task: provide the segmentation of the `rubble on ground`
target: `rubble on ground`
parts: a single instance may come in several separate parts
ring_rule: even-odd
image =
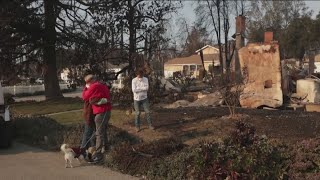
[[[290,97],[291,103],[295,104],[299,104],[308,102],[308,100],[306,99],[308,95],[309,94],[303,93],[292,93]]]
[[[199,94],[198,92],[197,99],[193,101],[184,100],[188,98],[186,98],[182,100],[178,100],[171,104],[164,106],[164,108],[170,108],[189,107],[200,107],[213,106],[213,107],[222,105],[223,104],[223,100],[222,96],[220,92],[208,93],[210,92],[200,92]],[[186,97],[188,97],[187,95]],[[191,98],[191,95],[190,96]]]
[[[213,92],[215,93],[206,94],[202,94],[201,97],[203,97],[193,102],[188,105],[189,107],[193,107],[210,106],[219,106],[223,104],[223,100],[222,96],[220,92]]]
[[[164,108],[170,108],[168,109],[174,108],[185,107],[189,107],[187,106],[191,103],[189,101],[185,100],[179,100],[171,104],[164,106]]]
[[[306,98],[307,102],[312,103],[320,103],[320,81],[316,79],[313,79],[309,78],[307,79],[303,79],[297,80],[297,94],[307,94]]]
[[[164,85],[164,86],[167,91],[169,91],[173,90],[177,92],[181,92],[181,88],[174,86],[172,81],[169,80],[164,78],[161,78],[160,80],[162,85]]]

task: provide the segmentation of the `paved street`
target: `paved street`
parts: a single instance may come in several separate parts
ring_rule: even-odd
[[[0,149],[0,180],[132,180],[137,178],[122,174],[100,166],[88,165],[78,166],[79,164],[75,162],[76,167],[72,168],[65,168],[63,154],[55,152],[49,152],[18,143],[15,143],[12,148],[8,149]]]
[[[19,102],[32,100],[37,101],[41,101],[45,100],[45,96],[43,95],[37,95],[39,96],[34,96],[22,97],[18,97],[14,98],[16,102]],[[65,93],[62,95],[65,97],[82,97],[82,91],[81,89],[77,89],[75,92]]]

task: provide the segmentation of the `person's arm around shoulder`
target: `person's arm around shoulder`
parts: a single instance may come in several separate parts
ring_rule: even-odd
[[[89,101],[91,96],[96,92],[97,88],[96,89],[96,84],[93,84],[89,87],[91,88],[86,88],[85,86],[85,88],[82,95],[82,99],[85,101]]]

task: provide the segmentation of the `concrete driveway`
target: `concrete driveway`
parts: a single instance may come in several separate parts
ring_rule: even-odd
[[[18,143],[14,143],[13,147],[9,149],[0,149],[0,180],[128,180],[137,179],[137,178],[119,173],[106,168],[99,166],[91,165],[87,165],[77,166],[80,165],[76,162],[74,163],[75,167],[73,168],[65,168],[63,154],[55,152],[49,152],[39,149],[22,144]]]

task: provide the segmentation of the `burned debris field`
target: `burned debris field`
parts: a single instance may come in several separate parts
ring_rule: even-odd
[[[264,135],[274,140],[293,143],[302,139],[314,138],[320,135],[320,117],[318,113],[313,112],[309,112],[286,110],[275,110],[253,109],[245,109],[241,108],[237,109],[238,114],[236,114],[234,118],[229,117],[229,110],[225,107],[217,107],[213,108],[205,107],[199,108],[188,108],[166,109],[157,109],[154,113],[155,124],[157,127],[157,133],[168,136],[177,137],[181,137],[188,142],[192,142],[196,139],[205,139],[207,138],[212,139],[222,138],[228,134],[234,126],[235,123],[240,120],[252,124],[257,130],[257,134]],[[133,125],[128,123],[128,127]],[[148,136],[144,137],[148,140]]]

